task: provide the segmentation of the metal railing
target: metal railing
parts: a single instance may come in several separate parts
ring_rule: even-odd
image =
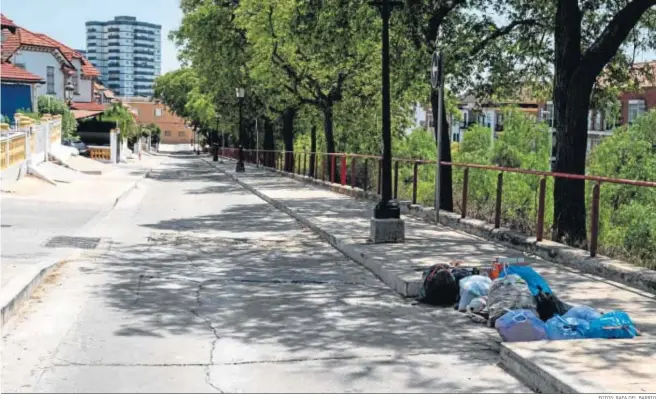
[[[367,155],[343,153],[333,153],[289,152],[273,150],[249,150],[243,149],[245,162],[265,166],[333,183],[369,191],[375,190],[377,194],[381,193],[382,157],[378,155]],[[538,242],[543,240],[545,223],[545,203],[547,187],[547,178],[557,178],[588,181],[593,184],[591,197],[590,216],[590,237],[588,248],[591,257],[596,257],[598,248],[600,193],[602,183],[641,187],[656,188],[656,182],[644,181],[588,175],[581,175],[487,165],[452,162],[440,162],[442,166],[462,169],[462,190],[460,198],[460,217],[468,218],[468,203],[470,170],[492,171],[497,173],[494,209],[494,228],[500,228],[503,203],[504,174],[531,175],[539,178],[538,191],[538,205],[536,218],[535,237]],[[436,160],[428,160],[393,158],[392,182],[394,199],[399,199],[399,166],[408,166],[412,168],[410,203],[418,204],[419,169],[424,165],[436,166]],[[235,148],[221,148],[220,152],[223,156],[238,159],[239,150]]]

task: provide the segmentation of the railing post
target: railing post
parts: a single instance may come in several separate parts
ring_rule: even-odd
[[[368,163],[369,159],[367,158],[365,158],[364,163],[364,174],[363,187],[363,191],[365,191],[366,192],[368,188]]]
[[[546,191],[546,177],[544,176],[540,179],[539,188],[538,211],[537,227],[536,236],[536,241],[539,242],[543,240],[544,222],[545,201]]]
[[[464,167],[463,182],[462,202],[461,213],[461,217],[466,219],[467,213],[468,191],[469,169],[467,166],[465,169]]]
[[[335,167],[336,165],[335,154],[330,154],[331,164],[330,177],[330,181],[331,183],[335,183]]]
[[[303,167],[302,171],[304,176],[306,175],[307,167],[307,153],[304,152],[303,155]]]
[[[340,181],[341,185],[346,185],[346,156],[344,153],[341,158],[340,173]]]
[[[413,177],[412,198],[412,204],[416,204],[417,202],[417,191],[418,169],[419,163],[415,161],[413,167]]]
[[[321,177],[322,181],[325,181],[325,175],[327,166],[328,166],[327,160],[322,154],[322,173]]]
[[[600,191],[600,182],[596,181],[593,187],[592,197],[591,218],[591,233],[590,244],[589,249],[591,257],[595,257],[597,252],[599,223],[599,213]]]
[[[377,188],[377,194],[380,195],[382,190],[382,159],[379,159],[378,162],[378,169]]]
[[[394,165],[394,192],[393,197],[394,199],[398,199],[398,177],[399,165],[399,161],[397,160]]]
[[[356,186],[356,159],[358,159],[354,156],[352,156],[351,159],[351,184],[352,188],[355,188]]]
[[[495,220],[494,224],[495,228],[500,228],[501,216],[502,195],[503,181],[503,172],[499,172],[497,179],[497,192],[496,197],[495,216]]]
[[[319,172],[318,166],[319,167],[318,153],[315,152],[314,155],[314,171],[313,178],[318,180]]]

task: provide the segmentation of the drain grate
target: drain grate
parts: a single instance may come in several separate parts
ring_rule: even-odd
[[[91,249],[95,249],[100,242],[100,238],[86,237],[64,236],[55,236],[48,240],[44,246],[50,248],[68,248]]]

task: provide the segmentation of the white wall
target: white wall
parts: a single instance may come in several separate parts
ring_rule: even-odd
[[[75,67],[77,71],[78,77],[78,88],[79,94],[74,94],[73,99],[74,102],[82,102],[87,103],[92,101],[92,80],[82,78],[81,73],[82,68],[81,61],[77,59],[73,59],[72,63]]]
[[[20,49],[11,58],[13,63],[23,64],[26,70],[39,76],[45,81],[47,78],[47,67],[50,66],[54,67],[54,79],[55,96],[60,99],[64,100],[64,89],[65,83],[64,76],[59,62],[51,52],[45,52],[31,51]],[[36,96],[47,95],[47,82],[37,86]]]

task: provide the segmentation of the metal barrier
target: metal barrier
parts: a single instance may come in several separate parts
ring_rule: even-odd
[[[245,160],[254,163],[325,181],[327,177],[330,182],[368,191],[372,188],[371,182],[375,182],[377,194],[381,193],[381,156],[340,153],[328,153],[292,152],[265,150],[258,150],[259,159],[256,159],[255,150],[244,150]],[[469,183],[471,170],[492,171],[497,173],[494,212],[494,228],[500,228],[503,205],[503,196],[504,174],[532,175],[539,178],[537,218],[535,232],[536,241],[543,241],[545,221],[545,203],[547,178],[557,178],[588,181],[593,183],[590,210],[590,241],[588,247],[591,257],[595,257],[598,249],[600,192],[602,183],[656,188],[656,182],[633,180],[600,176],[580,175],[486,165],[449,162],[441,162],[442,166],[457,168],[463,170],[463,178],[460,208],[460,216],[465,219],[468,215]],[[398,200],[399,174],[399,164],[412,167],[412,187],[410,200],[413,205],[417,203],[417,191],[419,183],[419,168],[424,165],[436,166],[436,160],[421,160],[393,158],[393,170],[392,181],[394,198]],[[226,157],[238,159],[238,148],[222,148],[220,153]]]

